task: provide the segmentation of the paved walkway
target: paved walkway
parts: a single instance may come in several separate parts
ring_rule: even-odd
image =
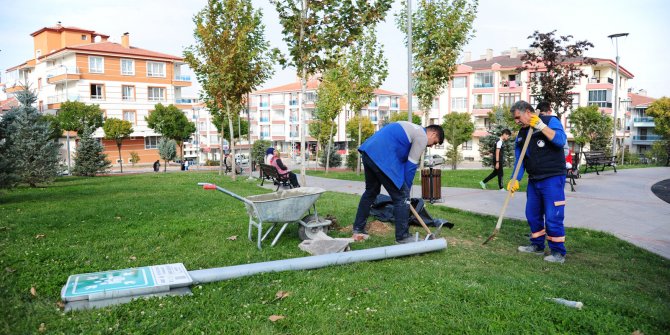
[[[618,174],[608,170],[600,175],[593,173],[586,174],[577,180],[576,192],[570,192],[570,188],[566,185],[566,198],[565,223],[566,227],[578,227],[609,232],[616,236],[664,257],[670,259],[670,205],[651,193],[651,186],[659,181],[670,178],[670,167],[658,167],[656,168],[630,169],[619,170]],[[437,204],[469,211],[498,216],[507,193],[494,190],[489,190],[443,187],[442,192],[443,201]],[[307,185],[319,187],[332,191],[361,195],[364,190],[363,182],[346,181],[307,176]],[[505,217],[525,220],[525,207],[526,197],[525,192],[517,192],[507,208]],[[420,186],[414,185],[412,193],[415,198],[421,195]]]

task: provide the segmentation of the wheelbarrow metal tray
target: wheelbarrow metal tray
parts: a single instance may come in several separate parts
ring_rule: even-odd
[[[303,187],[294,189],[285,190],[277,192],[245,197],[254,204],[258,212],[259,219],[264,222],[292,222],[300,220],[301,218],[325,191],[325,189],[314,187]],[[246,204],[248,214],[253,217],[254,211],[250,204]]]

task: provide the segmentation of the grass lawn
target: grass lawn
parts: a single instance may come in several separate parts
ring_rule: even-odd
[[[200,181],[214,182],[244,196],[268,191],[249,181],[233,182],[212,172],[183,172],[88,178],[62,178],[45,189],[20,188],[0,195],[0,302],[4,309],[0,333],[13,334],[38,333],[42,323],[46,333],[94,333],[185,334],[202,333],[253,334],[352,334],[577,333],[629,334],[637,329],[645,334],[665,334],[670,328],[670,264],[667,260],[603,233],[577,229],[567,229],[569,254],[565,265],[547,264],[539,256],[517,254],[516,246],[525,242],[526,223],[506,220],[497,239],[483,247],[481,243],[494,227],[496,219],[436,206],[428,208],[432,215],[452,220],[457,227],[443,232],[449,243],[448,250],[422,255],[313,270],[264,274],[193,287],[193,296],[143,300],[102,309],[64,313],[58,306],[61,288],[71,274],[180,262],[191,270],[306,256],[298,248],[297,225],[290,225],[276,247],[259,250],[246,239],[247,216],[241,202],[222,193],[203,190],[195,184]],[[342,226],[351,225],[359,197],[328,192],[316,203],[321,215],[333,214]],[[393,232],[352,246],[359,249],[392,244]],[[577,310],[547,301],[548,296],[583,301],[584,310]],[[291,292],[288,297],[277,301],[274,296],[279,290]],[[267,318],[278,314],[286,317],[274,323]],[[238,240],[226,239],[237,234]]]

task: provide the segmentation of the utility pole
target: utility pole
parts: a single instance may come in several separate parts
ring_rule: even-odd
[[[70,131],[68,130],[66,131],[67,151],[68,173],[68,175],[72,175],[71,170],[71,161],[70,140]],[[64,102],[70,101],[69,100],[68,79],[68,68],[62,64],[59,66],[65,68],[65,90],[66,92]]]
[[[619,85],[619,66],[618,43],[618,38],[628,36],[630,33],[620,33],[616,34],[612,34],[607,37],[615,41],[616,47],[616,71],[615,86],[614,109],[613,115],[614,119],[613,131],[612,148],[612,156],[616,156],[617,130],[617,113],[619,105],[618,97]],[[623,151],[622,154],[623,157]]]
[[[407,0],[407,6],[408,10],[407,15],[407,25],[408,47],[408,108],[408,122],[412,122],[412,105],[413,85],[412,71],[413,67],[412,64],[413,60],[412,53],[412,17],[411,0]]]

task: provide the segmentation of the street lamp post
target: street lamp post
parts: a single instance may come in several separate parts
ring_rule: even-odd
[[[70,133],[69,135],[70,130],[66,130],[67,152],[68,171],[68,175],[71,175],[71,160],[70,141]],[[66,102],[69,100],[68,79],[68,69],[66,65],[60,64],[59,68],[60,67],[61,67],[65,69],[65,90],[66,92],[64,102]]]
[[[407,25],[408,47],[408,101],[408,122],[412,122],[412,93],[413,95],[412,84],[412,17],[411,0],[407,0]]]
[[[614,109],[614,114],[613,112],[614,120],[613,132],[612,147],[612,155],[616,156],[617,131],[617,113],[619,105],[618,97],[619,85],[619,66],[618,43],[618,37],[624,37],[629,35],[629,33],[620,33],[616,34],[612,34],[607,37],[615,41],[616,47],[616,71],[615,86]]]

